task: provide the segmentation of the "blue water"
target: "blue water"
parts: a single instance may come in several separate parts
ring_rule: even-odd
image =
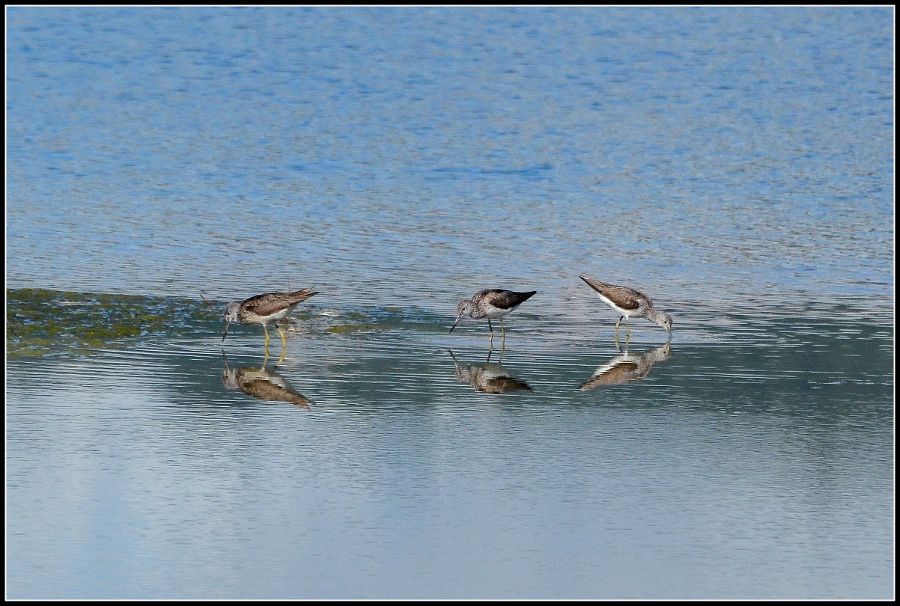
[[[115,343],[87,355],[62,349],[36,359],[15,354],[23,344],[7,332],[7,598],[889,598],[893,596],[894,18],[893,8],[632,8],[578,7],[112,8],[7,8],[7,287],[196,299],[198,313],[172,318],[185,331]],[[272,371],[282,344],[274,336],[268,378],[311,401],[308,409],[223,382],[224,366],[254,370],[263,365],[261,329],[235,326],[222,344],[222,319],[202,306],[311,284],[321,293],[304,305],[312,316],[289,333],[287,358]],[[611,338],[616,317],[577,277],[581,274],[641,289],[675,320],[670,352],[658,353],[666,333],[644,320],[632,322],[631,358],[623,361]],[[505,349],[488,352],[487,326],[469,321],[447,336],[458,300],[494,286],[539,292],[507,319]],[[615,362],[636,363],[656,354],[649,372],[626,384],[578,388]],[[478,376],[499,377],[492,385],[529,387],[488,394]]]

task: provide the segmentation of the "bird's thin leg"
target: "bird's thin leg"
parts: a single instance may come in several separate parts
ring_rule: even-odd
[[[263,324],[265,335],[265,348],[267,352],[270,339],[269,334],[267,330],[267,325]]]
[[[492,348],[493,333],[492,326],[489,318],[488,320],[489,327],[490,333],[490,344]]]
[[[275,325],[281,336],[283,344],[283,350],[278,362],[276,363],[276,367],[284,360],[286,353],[286,339],[285,334],[282,330],[279,324],[276,321]]]
[[[622,316],[617,322],[615,326],[615,340],[618,341],[618,337],[619,327],[620,323],[624,316]]]
[[[286,348],[286,336],[285,334],[278,323],[276,321],[275,325],[281,337],[283,344],[283,348]]]
[[[630,339],[631,334],[630,331],[630,325],[628,320],[626,317],[626,345],[628,344],[627,343]]]
[[[502,337],[501,342],[501,356],[505,346],[505,327],[503,322],[502,317],[500,318],[501,328]]]

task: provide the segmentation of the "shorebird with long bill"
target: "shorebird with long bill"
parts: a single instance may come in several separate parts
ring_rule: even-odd
[[[467,316],[473,319],[487,319],[490,332],[490,341],[492,345],[493,333],[491,319],[500,319],[502,338],[505,343],[505,328],[503,324],[503,317],[511,312],[524,302],[534,295],[537,291],[517,292],[501,289],[486,289],[479,292],[469,300],[462,300],[458,305],[456,319],[449,332],[451,333],[462,318]]]
[[[594,290],[603,301],[618,313],[620,317],[615,326],[615,340],[618,344],[618,336],[619,326],[622,319],[626,319],[626,345],[630,337],[629,318],[644,318],[658,325],[666,330],[671,340],[672,317],[654,308],[653,304],[647,296],[632,288],[602,282],[583,275],[578,276]]]
[[[296,308],[298,304],[319,293],[313,291],[314,287],[304,289],[292,292],[270,292],[251,297],[239,303],[235,302],[228,303],[224,311],[225,327],[223,335],[223,342],[227,334],[229,325],[233,322],[262,325],[265,333],[265,348],[268,355],[269,334],[266,326],[273,322],[281,337],[283,346],[286,351],[286,337],[278,322],[284,318]],[[285,355],[283,350],[282,359]]]

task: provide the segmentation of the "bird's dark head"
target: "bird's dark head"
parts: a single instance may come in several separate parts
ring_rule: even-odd
[[[223,342],[227,334],[228,327],[231,322],[237,322],[240,309],[240,304],[236,302],[231,302],[226,307],[224,311],[225,327],[223,335]]]
[[[460,320],[465,316],[471,313],[474,308],[474,303],[470,300],[463,300],[458,304],[457,311],[457,316],[455,321],[449,332],[451,333]]]
[[[672,318],[669,314],[663,313],[662,316],[662,321],[661,326],[667,330],[670,334],[673,322]]]

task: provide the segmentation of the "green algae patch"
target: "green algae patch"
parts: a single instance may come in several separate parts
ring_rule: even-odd
[[[101,349],[126,346],[137,339],[154,335],[178,335],[199,330],[217,314],[201,301],[187,299],[32,289],[6,289],[6,338],[7,354],[11,356],[39,356],[60,352],[88,354]]]
[[[365,313],[358,311],[347,311],[342,315],[346,318],[350,320],[361,321],[365,320],[369,317]]]

